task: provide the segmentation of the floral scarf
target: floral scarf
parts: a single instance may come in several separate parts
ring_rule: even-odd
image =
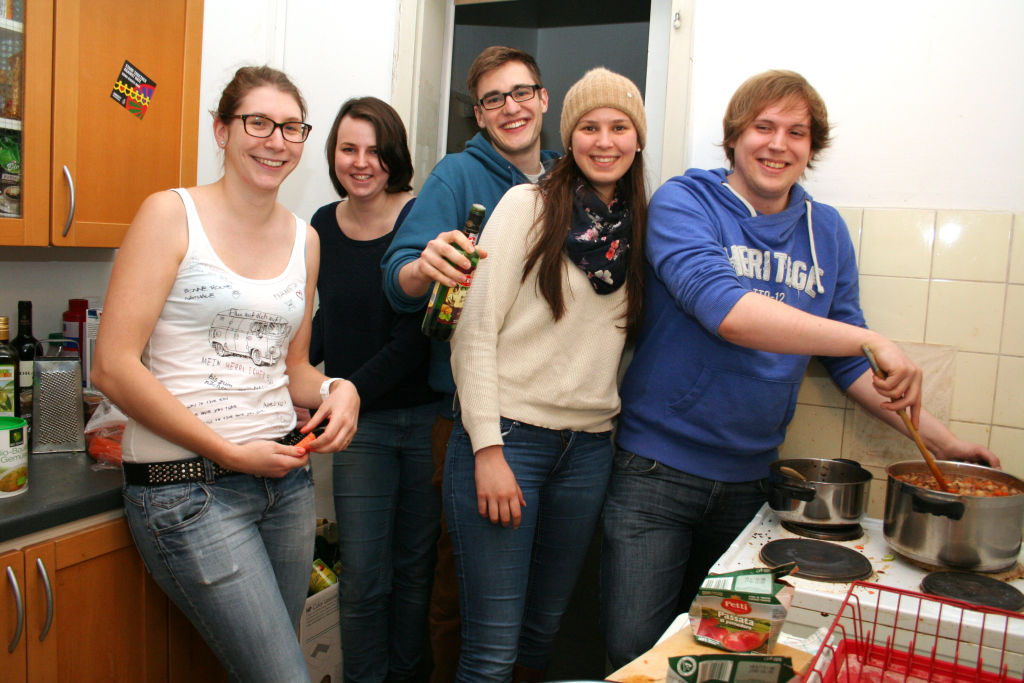
[[[617,290],[625,282],[630,248],[631,213],[618,188],[610,205],[606,205],[586,184],[580,182],[575,188],[571,224],[566,240],[566,249],[569,259],[586,274],[590,283],[598,294],[608,294]]]

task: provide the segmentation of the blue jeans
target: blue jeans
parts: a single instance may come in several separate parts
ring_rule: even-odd
[[[677,615],[687,610],[707,572],[767,500],[767,479],[729,484],[694,476],[621,449],[616,454],[604,512],[601,569],[601,601],[608,658],[617,669],[649,650]]]
[[[194,483],[153,486],[126,485],[123,491],[126,515],[136,546],[155,581],[191,621],[235,681],[309,681],[308,670],[296,634],[309,585],[315,528],[314,489],[308,468],[298,469],[279,479],[240,475],[222,477],[211,484]]]
[[[361,415],[356,435],[347,450],[335,454],[333,469],[334,497],[342,565],[339,590],[344,677],[347,683],[381,682],[389,678],[412,678],[417,672],[427,640],[427,619],[435,561],[435,547],[440,527],[441,501],[431,482],[433,470],[431,431],[439,409],[436,403],[411,408],[373,411]]]
[[[520,528],[504,527],[479,514],[475,481],[475,459],[468,435],[458,420],[451,435],[445,467],[443,497],[456,563],[462,619],[462,648],[456,680],[463,683],[508,682],[515,664],[544,670],[550,657],[552,643],[582,566],[599,518],[611,468],[611,432],[593,433],[546,429],[502,418],[503,452],[526,501]]]

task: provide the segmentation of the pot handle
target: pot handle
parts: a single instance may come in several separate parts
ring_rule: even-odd
[[[962,519],[966,507],[962,501],[936,501],[921,495],[915,491],[911,491],[912,507],[913,511],[916,512],[948,517],[954,521]]]
[[[837,462],[841,462],[849,464],[858,467],[860,470],[865,468],[857,461],[851,459],[845,458],[834,458],[833,460]]]
[[[815,498],[815,489],[808,487],[795,485],[779,481],[775,481],[771,485],[777,489],[785,492],[795,499],[805,502],[809,502]]]

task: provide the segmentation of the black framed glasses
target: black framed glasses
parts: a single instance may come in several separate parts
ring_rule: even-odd
[[[537,84],[519,85],[510,91],[501,93],[490,93],[477,100],[477,104],[487,110],[492,110],[500,108],[504,106],[506,98],[510,96],[517,103],[525,102],[534,98],[538,89],[543,87]]]
[[[312,126],[306,123],[295,121],[279,123],[265,116],[258,114],[246,114],[242,115],[230,114],[223,117],[242,120],[245,132],[252,137],[261,138],[267,138],[273,135],[275,129],[280,128],[284,139],[289,142],[300,143],[304,142],[307,138]]]

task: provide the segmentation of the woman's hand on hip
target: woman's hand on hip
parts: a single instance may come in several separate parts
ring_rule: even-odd
[[[269,478],[281,478],[293,470],[305,466],[308,462],[308,450],[285,445],[274,441],[257,440],[232,447],[230,458],[226,458],[219,464],[232,470]]]
[[[479,514],[494,523],[500,523],[504,526],[518,528],[522,517],[521,508],[526,506],[525,499],[512,471],[504,458],[502,446],[494,445],[480,449],[475,455],[475,477]]]

